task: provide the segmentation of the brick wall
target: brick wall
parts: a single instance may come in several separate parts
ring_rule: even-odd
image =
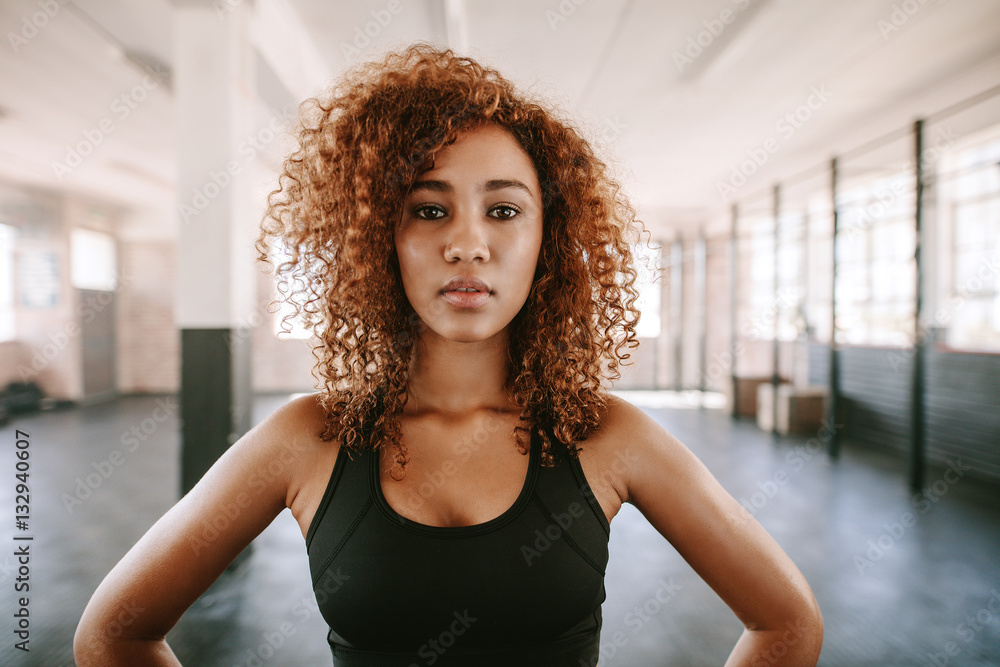
[[[133,240],[119,243],[119,262],[122,278],[117,298],[118,362],[118,387],[122,393],[171,393],[179,390],[180,346],[179,332],[174,321],[175,279],[176,267],[174,242],[165,240]]]

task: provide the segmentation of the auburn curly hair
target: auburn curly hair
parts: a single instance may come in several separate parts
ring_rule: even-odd
[[[552,465],[554,446],[576,455],[578,446],[597,426],[606,398],[601,389],[601,378],[619,379],[618,363],[631,356],[621,350],[637,346],[636,272],[631,247],[644,227],[605,166],[579,132],[547,110],[521,96],[500,73],[450,51],[418,43],[379,62],[358,65],[324,96],[307,100],[299,107],[298,148],[285,160],[277,189],[270,193],[256,248],[264,263],[275,246],[282,246],[288,257],[276,265],[278,289],[293,311],[282,319],[282,329],[289,331],[288,319],[299,316],[315,333],[313,373],[327,419],[321,437],[349,449],[376,448],[385,440],[394,448],[395,472],[405,474],[406,448],[400,440],[399,416],[405,404],[411,354],[422,324],[404,294],[394,240],[406,193],[437,152],[464,131],[489,122],[509,130],[533,161],[543,193],[543,245],[530,295],[511,325],[509,354],[511,371],[506,387],[511,400],[522,409],[519,423],[530,423],[541,439],[543,465]],[[528,429],[520,425],[513,430],[518,449],[525,454]],[[543,424],[549,424],[558,442],[550,442]]]

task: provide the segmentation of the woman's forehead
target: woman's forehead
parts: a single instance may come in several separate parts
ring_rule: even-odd
[[[533,161],[515,137],[507,130],[495,124],[486,124],[460,133],[453,142],[441,148],[429,163],[429,168],[419,175],[416,181],[433,180],[464,180],[475,175],[484,181],[503,180],[518,180],[529,183],[537,193],[538,176]]]

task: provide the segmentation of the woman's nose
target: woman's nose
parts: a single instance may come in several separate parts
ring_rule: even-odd
[[[445,246],[445,258],[449,261],[459,261],[471,262],[476,260],[489,261],[490,255],[486,222],[478,219],[474,215],[464,212],[456,212],[450,222],[446,227],[448,237]]]

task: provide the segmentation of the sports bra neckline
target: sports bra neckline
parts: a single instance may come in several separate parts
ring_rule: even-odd
[[[394,510],[386,499],[382,489],[379,470],[380,458],[378,451],[371,451],[369,471],[369,479],[371,495],[380,513],[392,523],[404,530],[439,537],[463,537],[490,532],[503,526],[516,518],[530,501],[534,491],[540,454],[540,445],[537,434],[532,430],[530,439],[528,469],[519,494],[511,506],[499,515],[485,522],[466,526],[435,526],[418,522],[403,516]]]

